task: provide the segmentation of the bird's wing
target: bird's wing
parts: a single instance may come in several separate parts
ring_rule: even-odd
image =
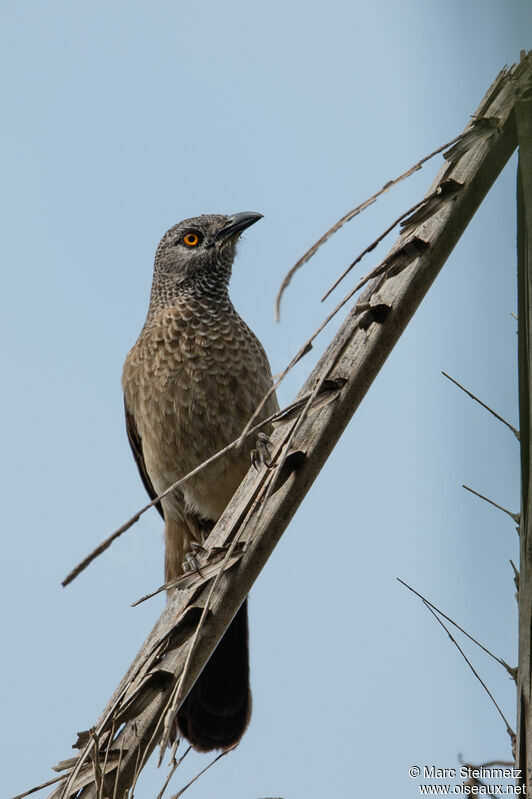
[[[127,435],[141,479],[148,494],[153,501],[157,495],[147,471],[142,449],[142,441],[137,429],[133,415],[128,409],[127,405],[124,398],[124,404],[126,424]],[[155,504],[155,506],[164,520],[164,516],[160,501]]]

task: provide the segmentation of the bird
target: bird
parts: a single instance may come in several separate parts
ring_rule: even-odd
[[[147,316],[138,339],[126,357],[122,377],[127,435],[143,484],[152,500],[189,472],[237,438],[263,399],[268,395],[255,421],[261,422],[279,410],[268,359],[261,343],[234,308],[228,288],[237,247],[242,232],[263,217],[258,213],[244,212],[231,215],[206,214],[181,221],[164,234],[156,250],[152,285]],[[177,729],[198,752],[230,748],[239,741],[247,728],[251,713],[251,694],[249,684],[248,617],[246,598],[178,712]],[[250,466],[253,441],[247,439],[155,504],[164,520],[165,554],[165,585],[180,575],[221,515]]]

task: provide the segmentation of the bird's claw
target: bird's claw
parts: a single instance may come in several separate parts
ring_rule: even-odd
[[[197,560],[194,554],[190,553],[185,554],[185,559],[182,565],[183,572],[185,573],[198,572],[201,576],[201,571],[198,564]],[[202,545],[198,545],[199,548],[203,549]]]
[[[268,436],[264,432],[259,432],[258,434],[255,448],[251,452],[251,461],[254,468],[259,471],[261,466],[264,466],[270,469],[271,463],[270,459],[272,443]]]

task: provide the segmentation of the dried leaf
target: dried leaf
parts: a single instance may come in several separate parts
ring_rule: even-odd
[[[115,723],[117,726],[138,716],[149,706],[160,693],[168,690],[174,679],[174,675],[171,673],[162,669],[159,669],[150,673],[138,687],[133,695],[128,698],[115,717]]]

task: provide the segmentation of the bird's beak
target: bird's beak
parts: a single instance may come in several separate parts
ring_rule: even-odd
[[[261,219],[264,215],[254,212],[241,212],[231,216],[226,225],[217,232],[214,238],[215,243],[232,237],[240,233]]]

